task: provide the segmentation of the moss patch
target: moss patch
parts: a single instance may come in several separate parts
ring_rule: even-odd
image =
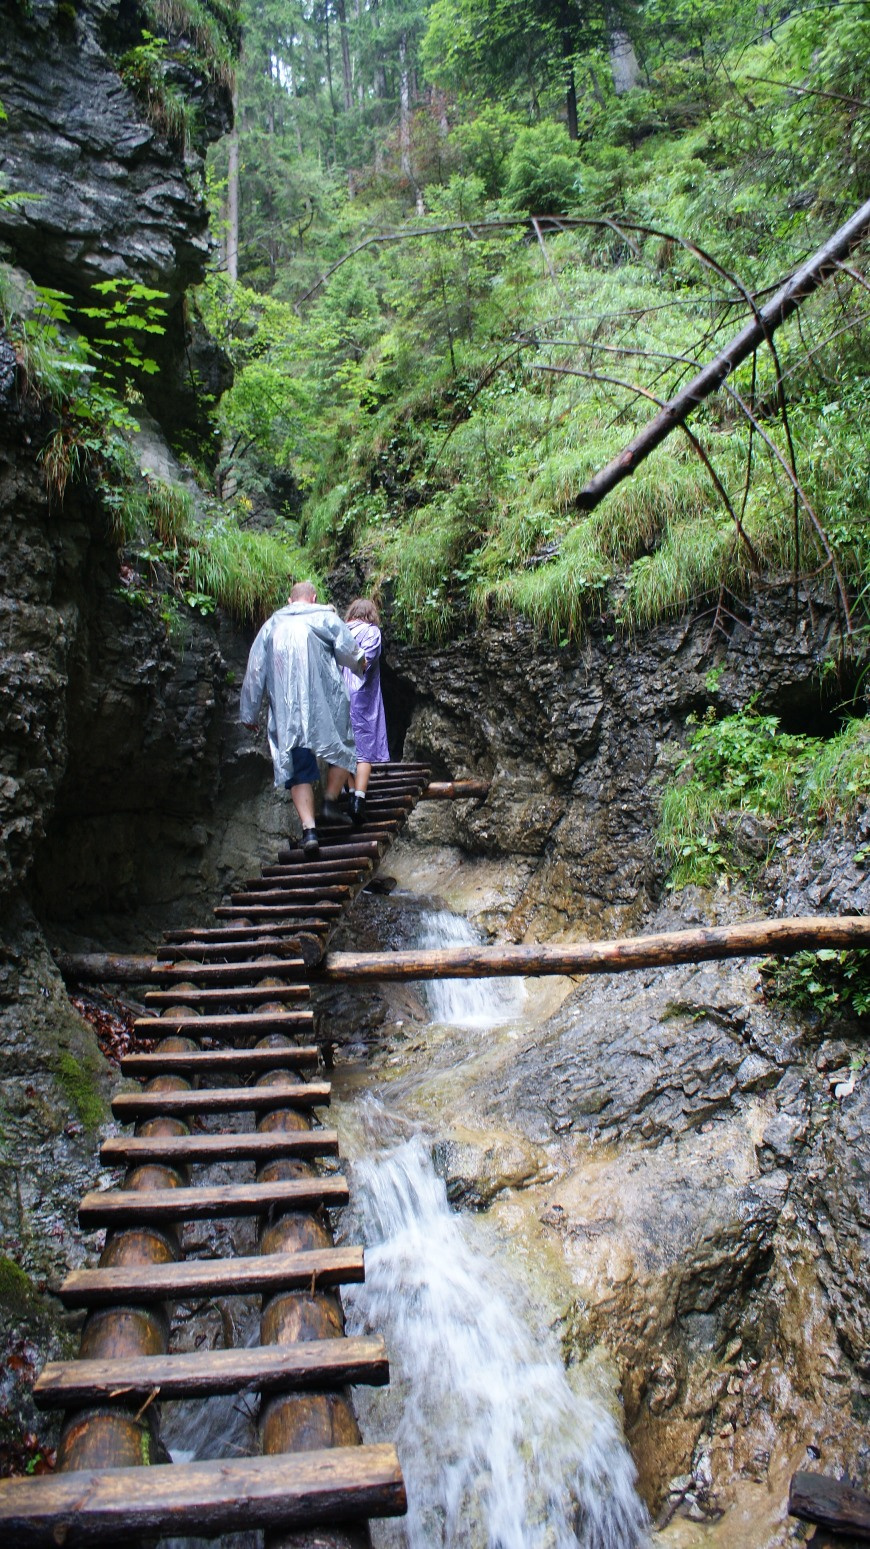
[[[59,1083],[86,1130],[94,1131],[107,1116],[106,1104],[99,1089],[99,1077],[95,1064],[88,1060],[81,1062],[65,1049],[59,1053],[56,1067]]]
[[[27,1311],[37,1294],[27,1274],[11,1259],[4,1255],[0,1255],[0,1305],[8,1309],[15,1315],[20,1315]]]

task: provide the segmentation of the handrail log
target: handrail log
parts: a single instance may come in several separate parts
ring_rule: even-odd
[[[492,977],[508,975],[534,976],[606,973],[742,957],[783,956],[824,947],[842,949],[870,947],[870,916],[809,916],[582,943],[478,946],[368,953],[332,952],[306,972],[311,983]],[[57,953],[54,958],[63,976],[70,981],[144,981],[157,961],[156,957],[133,957],[107,953]]]
[[[870,947],[870,918],[855,916],[829,917],[822,916],[713,927],[596,942],[518,946],[476,946],[375,953],[332,952],[308,971],[310,983],[488,977],[511,975],[534,977],[551,974],[575,975],[629,971],[644,968],[743,957],[792,954],[805,949]]]

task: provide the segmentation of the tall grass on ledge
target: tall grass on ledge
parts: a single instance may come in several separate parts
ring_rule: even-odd
[[[234,518],[228,515],[209,520],[193,528],[189,534],[188,570],[193,590],[213,597],[216,603],[240,623],[259,625],[272,612],[286,602],[293,581],[311,575],[305,556],[273,532],[240,528]]]

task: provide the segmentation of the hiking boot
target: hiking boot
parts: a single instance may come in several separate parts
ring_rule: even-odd
[[[304,856],[308,858],[312,858],[317,856],[319,852],[319,840],[315,829],[312,828],[303,830],[301,842],[301,846]]]
[[[361,826],[365,822],[366,806],[366,797],[364,793],[359,793],[354,791],[350,797],[350,813],[353,824],[357,827]]]
[[[321,819],[343,827],[350,827],[352,823],[351,816],[338,805],[337,800],[325,799],[322,806]]]

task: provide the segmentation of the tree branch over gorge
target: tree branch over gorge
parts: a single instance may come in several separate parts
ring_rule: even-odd
[[[625,478],[633,474],[642,461],[678,426],[682,424],[697,405],[720,387],[737,366],[769,339],[775,331],[823,282],[855,247],[870,234],[870,203],[868,199],[822,247],[800,266],[732,340],[678,393],[659,412],[608,465],[591,479],[576,498],[579,509],[590,511]]]

